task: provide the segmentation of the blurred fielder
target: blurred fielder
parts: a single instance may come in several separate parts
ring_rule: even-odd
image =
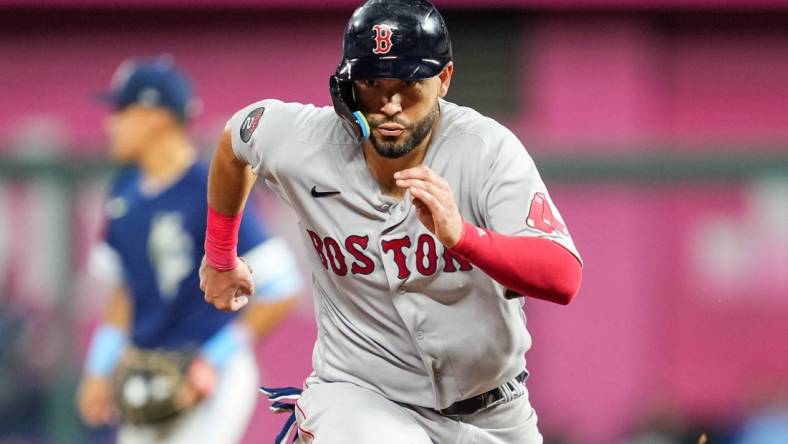
[[[106,125],[115,159],[129,165],[115,178],[107,204],[104,240],[90,255],[92,272],[113,278],[117,286],[111,296],[103,324],[96,330],[87,357],[77,401],[82,418],[91,426],[121,422],[117,440],[121,443],[232,443],[240,441],[255,405],[258,371],[251,346],[275,327],[293,307],[301,282],[293,256],[282,240],[268,237],[253,209],[248,207],[238,233],[238,247],[255,273],[250,281],[249,306],[244,312],[222,313],[204,302],[199,286],[198,268],[204,253],[207,205],[208,167],[197,160],[197,152],[187,136],[187,125],[194,111],[191,87],[185,76],[168,60],[132,61],[121,65],[113,79],[111,91],[104,96],[114,110]]]

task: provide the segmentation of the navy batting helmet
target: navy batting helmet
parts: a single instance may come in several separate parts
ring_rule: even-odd
[[[356,10],[350,19],[344,33],[342,59],[334,75],[330,76],[330,91],[335,111],[349,124],[354,135],[362,143],[369,135],[369,125],[357,106],[352,85],[353,80],[374,79],[388,79],[417,80],[433,77],[439,74],[452,59],[451,43],[447,28],[439,12],[428,0],[369,0]]]

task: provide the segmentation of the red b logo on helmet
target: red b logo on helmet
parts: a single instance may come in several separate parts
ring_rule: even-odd
[[[387,54],[391,49],[393,45],[391,40],[392,36],[392,30],[390,26],[386,25],[379,24],[372,27],[376,34],[375,38],[376,46],[373,50],[373,54]]]

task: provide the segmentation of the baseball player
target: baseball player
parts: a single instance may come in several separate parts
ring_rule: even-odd
[[[114,110],[107,123],[114,158],[129,165],[115,178],[106,207],[105,239],[91,253],[90,266],[94,273],[110,280],[115,287],[102,325],[96,330],[87,357],[77,400],[80,415],[89,426],[121,422],[118,435],[119,443],[235,443],[241,439],[255,405],[258,371],[251,345],[275,327],[294,306],[294,296],[302,286],[293,255],[282,240],[268,236],[250,205],[238,230],[238,248],[254,271],[253,283],[258,291],[249,290],[249,307],[243,312],[223,313],[204,303],[199,286],[198,268],[204,252],[207,206],[208,166],[197,160],[196,150],[187,136],[187,125],[195,109],[189,81],[168,59],[128,61],[116,72],[111,90],[105,97]],[[227,410],[234,412],[220,421],[208,420]]]
[[[310,249],[318,336],[313,353],[313,369],[295,406],[295,425],[300,443],[542,443],[524,382],[527,376],[524,355],[531,344],[519,295],[565,304],[571,302],[579,287],[582,263],[568,231],[531,158],[515,135],[493,120],[467,108],[445,101],[454,70],[449,33],[438,11],[426,0],[369,0],[356,10],[345,29],[342,59],[329,84],[333,108],[265,100],[247,106],[231,118],[212,161],[208,198],[209,212],[202,286],[207,300],[223,311],[241,307],[252,278],[236,257],[234,228],[241,221],[252,169],[296,211],[304,244]],[[278,411],[287,408],[286,399],[298,399],[298,390],[266,390]]]

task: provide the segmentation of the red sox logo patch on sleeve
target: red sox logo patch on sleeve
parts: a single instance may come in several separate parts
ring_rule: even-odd
[[[527,225],[532,228],[537,229],[546,233],[550,234],[556,231],[564,235],[569,235],[565,225],[554,216],[549,202],[543,193],[536,193],[532,199],[528,215],[526,221]]]
[[[240,134],[241,140],[245,143],[249,142],[253,133],[258,128],[259,122],[263,115],[266,107],[259,107],[250,112],[244,120],[240,128]]]
[[[389,53],[393,45],[392,40],[393,32],[391,27],[387,25],[383,24],[378,24],[372,27],[375,32],[375,38],[376,46],[373,50],[373,53],[378,55],[385,54]]]

